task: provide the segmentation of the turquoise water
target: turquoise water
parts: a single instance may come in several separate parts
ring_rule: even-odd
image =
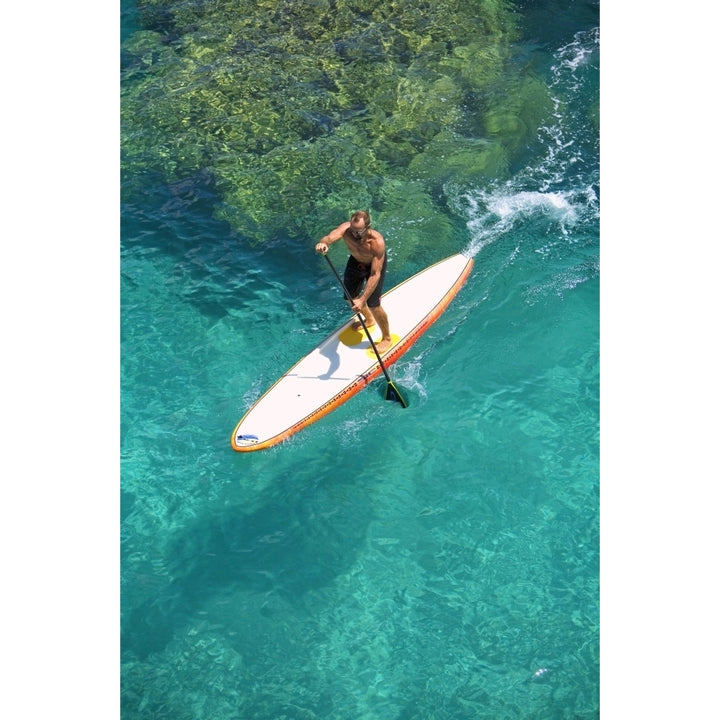
[[[455,251],[475,257],[474,273],[448,310],[389,372],[411,401],[408,410],[382,400],[383,379],[284,444],[259,453],[239,454],[230,449],[230,432],[247,408],[277,377],[345,318],[341,294],[325,264],[306,243],[277,238],[258,247],[212,218],[215,196],[203,174],[172,187],[148,180],[146,201],[122,207],[122,482],[121,565],[122,617],[122,715],[124,719],[424,718],[591,718],[599,715],[599,169],[597,128],[587,126],[579,109],[598,101],[598,28],[553,29],[542,48],[531,46],[554,100],[552,111],[509,181],[445,189],[448,212],[457,221],[453,247],[435,247],[430,241],[409,260],[403,253],[403,236],[392,227],[379,227],[391,246],[388,287]]]

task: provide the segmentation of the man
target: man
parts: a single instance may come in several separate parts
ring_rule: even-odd
[[[357,313],[361,313],[369,330],[377,323],[382,333],[382,339],[375,344],[379,354],[386,351],[393,345],[389,327],[389,321],[384,309],[380,305],[380,301],[387,263],[384,237],[371,227],[370,216],[366,211],[356,211],[351,217],[350,221],[340,225],[320,240],[315,247],[316,252],[326,253],[330,244],[343,239],[350,253],[344,274],[344,282],[349,294],[353,297],[352,310]],[[359,330],[363,325],[357,320],[352,327]],[[359,292],[364,282],[364,289]]]

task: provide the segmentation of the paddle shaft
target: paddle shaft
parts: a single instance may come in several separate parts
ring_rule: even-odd
[[[388,383],[393,384],[379,353],[368,329],[360,312],[358,312],[357,315],[376,356],[385,377]],[[342,279],[338,273],[334,265],[326,253],[323,253],[324,256],[340,284],[348,301],[352,304],[354,300],[348,291]]]

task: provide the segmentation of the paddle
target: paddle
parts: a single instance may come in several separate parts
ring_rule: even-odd
[[[364,330],[376,356],[387,382],[385,396],[385,400],[390,400],[398,402],[404,408],[408,407],[406,402],[390,378],[369,331],[360,312],[358,312],[357,316]],[[353,300],[344,283],[326,252],[324,256],[340,284],[348,301],[352,304]]]

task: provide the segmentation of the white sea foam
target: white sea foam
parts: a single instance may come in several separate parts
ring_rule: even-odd
[[[577,33],[571,42],[557,51],[556,56],[558,60],[554,67],[556,73],[558,74],[564,71],[568,71],[572,73],[576,70],[589,62],[599,46],[599,26],[590,30]]]
[[[597,151],[597,129],[587,123],[587,98],[593,94],[587,86],[597,74],[589,65],[597,52],[599,44],[599,29],[577,34],[571,42],[557,51],[548,79],[553,106],[548,118],[538,130],[538,140],[545,146],[545,155],[504,183],[489,187],[469,189],[454,196],[455,209],[466,218],[471,240],[465,252],[473,257],[487,246],[529,220],[540,220],[548,234],[567,239],[579,222],[597,221],[599,213],[599,163],[587,161],[588,152]]]
[[[531,190],[519,190],[505,186],[494,190],[469,192],[462,196],[461,201],[464,205],[468,228],[472,239],[466,252],[473,257],[485,246],[503,236],[528,219],[541,218],[557,226],[563,236],[577,222],[580,216],[577,193],[573,191],[542,192]]]
[[[395,366],[395,370],[396,375],[395,380],[399,387],[423,399],[427,397],[426,388],[420,377],[423,365],[421,357],[417,357],[412,360],[402,362]]]

